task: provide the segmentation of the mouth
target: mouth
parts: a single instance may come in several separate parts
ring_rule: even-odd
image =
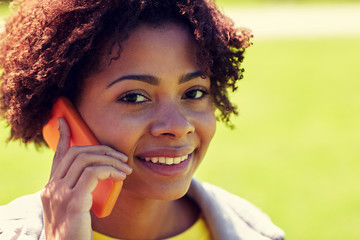
[[[181,163],[188,159],[192,153],[191,154],[187,154],[182,156],[174,157],[167,157],[163,156],[155,157],[138,157],[138,159],[148,162],[151,162],[155,164],[168,165],[176,165]]]
[[[141,168],[148,169],[145,171],[149,171],[152,173],[160,176],[171,177],[176,177],[183,176],[188,173],[191,169],[193,165],[192,163],[195,153],[194,149],[182,150],[182,152],[174,150],[164,149],[156,149],[158,150],[145,152],[136,156],[139,164],[138,166]]]

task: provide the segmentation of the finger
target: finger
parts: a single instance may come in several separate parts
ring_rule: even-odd
[[[92,145],[90,146],[74,146],[69,149],[67,153],[59,164],[59,165],[54,177],[59,179],[60,178],[64,178],[65,176],[72,166],[73,162],[78,160],[76,160],[79,154],[85,153],[101,155],[105,156],[109,156],[119,160],[124,163],[128,161],[128,157],[122,153],[119,152],[110,147],[103,145]]]
[[[107,155],[103,155],[85,152],[86,153],[80,153],[77,158],[71,166],[64,178],[63,178],[70,188],[74,187],[78,181],[81,175],[85,170],[86,168],[90,167],[94,167],[109,166],[127,175],[132,174],[132,168],[126,164],[116,158]]]
[[[124,181],[126,177],[125,173],[114,168],[109,166],[90,166],[85,169],[81,175],[78,182],[77,183],[74,187],[73,191],[77,192],[80,196],[84,196],[88,193],[92,193],[95,188],[98,182],[98,181],[102,180],[109,179],[116,181]]]
[[[51,173],[53,174],[56,170],[58,166],[70,147],[70,135],[71,137],[70,129],[65,119],[63,118],[59,118],[57,119],[58,125],[59,135],[59,139],[56,151],[54,157],[53,162],[52,169]]]

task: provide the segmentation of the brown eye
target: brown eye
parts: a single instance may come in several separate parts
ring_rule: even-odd
[[[191,90],[185,93],[185,97],[183,98],[188,99],[200,99],[204,97],[208,93],[204,90],[200,89],[194,89],[192,90]]]
[[[137,92],[128,92],[130,93],[125,93],[125,95],[124,95],[118,99],[118,101],[130,104],[136,104],[143,103],[149,101],[149,99],[142,94]]]

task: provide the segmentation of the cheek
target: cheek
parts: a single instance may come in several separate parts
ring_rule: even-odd
[[[214,113],[212,109],[208,111],[198,115],[197,117],[196,126],[196,130],[199,136],[201,143],[203,151],[204,149],[204,155],[215,133],[216,129],[216,119]]]
[[[132,154],[136,146],[137,142],[141,137],[145,131],[146,125],[142,117],[134,117],[130,114],[108,114],[104,113],[101,117],[94,117],[91,119],[96,119],[96,121],[92,121],[91,128],[94,129],[94,132],[101,144],[109,146],[127,155]]]
[[[199,147],[197,150],[197,160],[194,167],[194,171],[198,168],[202,161],[203,161],[207,151],[210,143],[215,133],[216,129],[216,119],[213,111],[209,111],[209,112],[201,114],[201,116],[198,116],[196,124],[195,129],[200,142]]]
[[[216,119],[214,114],[212,111],[212,114],[208,116],[206,123],[206,134],[205,132],[206,136],[205,137],[207,138],[209,142],[211,141],[215,133],[216,129]]]

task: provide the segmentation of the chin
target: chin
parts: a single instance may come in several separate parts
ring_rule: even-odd
[[[125,179],[123,188],[128,192],[133,194],[140,198],[167,201],[171,201],[179,199],[183,197],[187,193],[191,183],[191,176],[190,178],[178,180],[172,180],[159,182],[150,184],[149,182],[144,184],[140,184],[143,186],[136,185],[135,186],[129,181],[128,183]]]

